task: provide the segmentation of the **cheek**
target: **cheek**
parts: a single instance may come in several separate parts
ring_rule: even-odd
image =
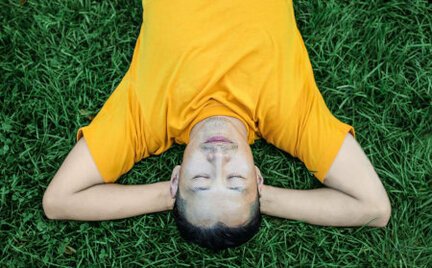
[[[240,156],[233,159],[232,164],[233,167],[240,172],[244,173],[244,174],[248,175],[253,173],[254,163],[251,159],[246,156]]]
[[[189,145],[185,150],[183,154],[182,165],[189,165],[192,161],[193,163],[193,159],[196,154],[196,153],[195,149],[191,146]]]
[[[186,155],[183,159],[182,166],[182,176],[185,175],[187,176],[193,174],[200,172],[208,172],[207,170],[208,164],[200,153],[193,153],[191,154]]]
[[[195,167],[201,165],[205,160],[202,154],[198,152],[191,152],[184,156],[183,162],[189,167]]]

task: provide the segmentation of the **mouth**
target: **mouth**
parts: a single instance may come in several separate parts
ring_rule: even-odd
[[[214,143],[218,142],[218,143],[222,142],[229,143],[233,143],[232,141],[222,136],[213,136],[209,138],[205,143]]]

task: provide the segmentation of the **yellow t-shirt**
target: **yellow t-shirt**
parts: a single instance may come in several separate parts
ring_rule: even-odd
[[[189,143],[189,133],[194,124],[210,116],[219,115],[231,116],[239,119],[247,126],[249,144],[262,137],[268,142],[300,159],[319,180],[323,181],[347,133],[355,135],[353,127],[337,120],[328,109],[315,83],[313,72],[303,40],[297,27],[291,0],[180,0],[143,0],[143,20],[129,69],[119,84],[90,124],[79,129],[76,137],[78,141],[84,135],[93,158],[105,182],[114,182],[123,174],[129,171],[136,162],[151,155],[158,155],[169,149],[173,143],[185,144]]]

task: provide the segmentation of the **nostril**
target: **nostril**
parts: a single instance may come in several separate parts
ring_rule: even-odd
[[[211,161],[214,159],[214,153],[209,153],[207,154],[207,158],[210,162]]]

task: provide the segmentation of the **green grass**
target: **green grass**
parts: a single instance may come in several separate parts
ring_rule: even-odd
[[[136,0],[96,1],[85,0],[33,1],[3,0],[0,4],[0,188],[0,267],[143,266],[268,267],[295,266],[432,267],[432,93],[432,6],[425,1],[406,0],[383,1],[294,1],[297,21],[310,55],[317,83],[331,111],[340,119],[355,126],[358,140],[373,163],[389,195],[393,208],[391,220],[386,228],[338,228],[314,226],[300,222],[264,217],[261,231],[255,238],[243,246],[216,254],[181,241],[170,213],[147,215],[120,220],[100,222],[50,221],[44,216],[41,204],[43,192],[75,141],[76,130],[80,126],[88,124],[120,81],[129,65],[142,17],[141,2]],[[320,187],[301,162],[261,140],[253,145],[254,157],[268,184],[299,189]],[[145,159],[120,179],[118,183],[139,184],[168,179],[173,166],[181,161],[183,146],[177,145],[161,156]]]

